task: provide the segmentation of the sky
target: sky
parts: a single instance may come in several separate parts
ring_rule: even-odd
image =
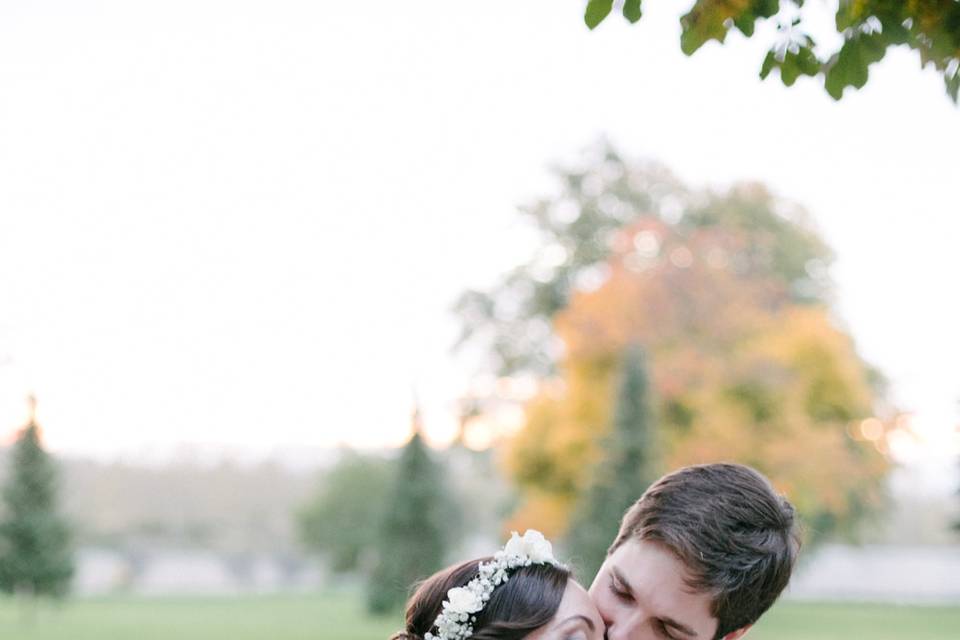
[[[470,382],[471,370],[449,352],[457,327],[449,306],[464,287],[482,286],[525,257],[529,246],[516,207],[557,190],[548,167],[576,161],[582,150],[604,135],[630,157],[660,160],[690,185],[723,188],[738,180],[761,180],[780,196],[804,204],[839,257],[834,267],[838,313],[864,357],[889,376],[896,405],[913,414],[919,441],[902,444],[901,457],[939,473],[957,452],[960,417],[960,319],[957,185],[960,112],[945,96],[941,80],[909,51],[894,50],[872,71],[869,86],[835,103],[814,80],[802,79],[792,88],[756,78],[765,44],[731,36],[724,47],[712,42],[690,59],[679,52],[678,3],[647,1],[643,21],[634,27],[615,17],[591,33],[582,25],[580,0],[476,3],[370,1],[354,3],[218,1],[110,2],[0,2],[0,431],[10,434],[26,417],[25,395],[35,393],[50,448],[79,456],[147,455],[187,445],[261,454],[291,446],[391,446],[406,438],[414,392],[435,443],[453,436],[456,398]]]

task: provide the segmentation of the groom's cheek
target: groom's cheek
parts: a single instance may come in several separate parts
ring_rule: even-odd
[[[588,590],[588,593],[592,601],[599,607],[599,601],[600,601],[602,592],[601,585],[604,573],[604,569],[602,566],[600,570],[596,575]]]
[[[594,604],[597,608],[602,620],[607,627],[612,620],[611,615],[611,604],[609,600],[610,595],[609,590],[603,588],[604,574],[602,568],[595,578],[588,591],[590,597]]]

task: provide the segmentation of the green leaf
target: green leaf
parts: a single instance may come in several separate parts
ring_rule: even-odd
[[[698,0],[688,12],[680,18],[682,30],[681,37],[681,49],[687,55],[691,55],[709,40],[714,39],[723,44],[729,28],[732,23],[730,9],[728,0]]]
[[[958,93],[960,93],[960,70],[951,77],[945,77],[945,82],[947,94],[956,105],[958,102]]]
[[[755,26],[756,16],[748,11],[742,14],[741,14],[734,19],[734,24],[745,36],[749,37],[753,35]]]
[[[808,47],[802,47],[797,55],[797,59],[798,65],[802,73],[809,76],[814,76],[820,71],[821,65],[813,51]]]
[[[632,23],[636,23],[641,17],[641,0],[625,0],[624,3],[622,13],[627,20]]]
[[[587,26],[592,30],[604,20],[611,11],[613,6],[613,0],[589,0],[585,10],[584,19]]]
[[[881,60],[884,56],[888,45],[885,42],[882,34],[865,34],[859,37],[861,44],[860,51],[866,64],[870,64]]]
[[[762,18],[768,18],[775,15],[779,12],[779,0],[755,0],[752,11],[755,16]]]
[[[862,88],[866,83],[868,79],[868,73],[867,62],[863,54],[863,49],[862,44],[859,39],[851,39],[846,43],[841,51],[841,61],[844,57],[844,50],[849,50],[846,57],[847,71],[848,82],[858,89]]]
[[[692,55],[698,48],[704,44],[705,40],[696,32],[689,28],[683,30],[681,34],[681,50],[686,55]]]
[[[770,50],[764,59],[760,72],[760,78],[765,79],[777,64],[776,56],[774,51]]]
[[[881,19],[882,30],[882,34],[886,42],[891,45],[904,44],[908,43],[911,38],[910,31],[899,22],[893,19]]]
[[[753,11],[759,18],[769,18],[780,13],[780,0],[757,0],[753,6]]]
[[[868,78],[868,66],[861,49],[862,44],[859,38],[849,38],[844,44],[835,58],[828,66],[825,81],[825,87],[829,94],[836,99],[841,99],[845,86],[853,86],[858,89],[863,87],[866,83]]]
[[[836,26],[837,31],[842,32],[851,27],[858,21],[858,16],[854,4],[851,0],[841,0],[839,4],[835,18]]]
[[[841,99],[844,89],[847,84],[846,80],[845,69],[835,62],[829,68],[825,75],[825,88],[829,95],[836,100]]]
[[[780,66],[780,73],[783,84],[789,87],[793,85],[800,74],[800,68],[797,62],[797,58],[795,54],[788,54]]]

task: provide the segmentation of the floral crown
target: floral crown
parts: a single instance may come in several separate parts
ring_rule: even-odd
[[[490,599],[495,588],[508,580],[510,570],[535,564],[547,564],[564,568],[554,557],[551,543],[537,530],[527,530],[522,537],[513,531],[510,539],[503,548],[494,555],[493,560],[479,564],[478,575],[465,586],[452,588],[447,593],[447,598],[442,605],[442,610],[431,629],[436,629],[436,633],[429,632],[424,635],[424,640],[465,640],[473,635],[473,625],[476,621],[476,614],[481,611]]]

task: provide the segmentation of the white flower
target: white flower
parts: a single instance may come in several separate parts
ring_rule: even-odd
[[[483,603],[479,595],[467,588],[463,587],[457,587],[449,590],[447,594],[448,601],[444,603],[444,609],[452,613],[469,614],[477,612],[483,608]]]
[[[551,544],[539,531],[528,529],[521,538],[517,532],[513,532],[510,539],[504,547],[505,554],[509,556],[527,557],[534,563],[555,563]]]

